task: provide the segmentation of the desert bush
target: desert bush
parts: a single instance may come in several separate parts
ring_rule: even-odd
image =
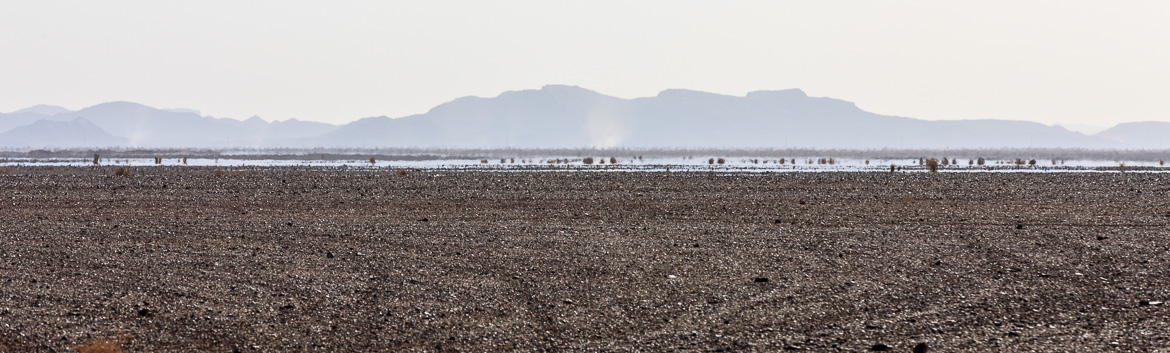
[[[375,157],[370,157],[369,159],[369,163],[372,165],[374,165],[376,164],[376,160]],[[185,164],[185,161],[184,162]]]
[[[500,164],[505,164],[507,163],[507,159],[505,158],[501,158],[500,160]]]
[[[779,164],[784,164],[786,163],[786,159],[785,158],[781,158],[779,161]]]
[[[1160,166],[1164,166],[1165,164],[1164,160],[1160,160],[1159,163]]]
[[[869,165],[870,164],[870,160],[866,159],[865,161],[865,165]]]
[[[116,170],[115,175],[122,176],[129,176],[130,174],[129,170],[123,167],[120,167]]]
[[[185,165],[189,164],[188,163],[188,159],[187,157],[183,157],[182,159],[182,163]],[[371,160],[371,164],[373,160],[373,158],[372,157]]]
[[[405,176],[409,174],[406,170],[399,170],[395,172],[396,175],[401,176]]]
[[[940,164],[944,166],[949,165],[949,162],[947,158],[945,157],[944,156],[940,162]]]
[[[488,160],[486,159],[481,159],[480,162],[482,164],[488,164]]]
[[[725,159],[723,158],[718,158],[716,161],[717,163],[721,165],[726,163]]]
[[[94,165],[98,165],[99,164],[100,156],[99,154],[94,154],[93,157],[93,163]]]
[[[1037,163],[1038,162],[1034,159],[1032,159],[1028,161],[1028,164],[1031,166],[1035,166]]]
[[[611,165],[612,164],[617,164],[617,159],[614,157],[610,157],[609,161]]]
[[[937,172],[938,170],[939,162],[936,158],[931,158],[925,161],[927,167],[930,172]]]
[[[890,167],[890,172],[893,173],[895,172],[895,164],[893,164],[891,163],[889,167]]]
[[[594,163],[594,159],[591,157],[585,157],[582,161],[584,164],[589,165],[593,164]]]
[[[835,163],[835,159],[833,158],[829,158],[827,162],[830,165],[834,165]]]
[[[715,162],[714,158],[709,158],[708,163],[708,164],[712,164],[712,166]]]
[[[80,353],[119,353],[123,352],[121,345],[125,339],[121,338],[116,339],[108,338],[99,338],[97,339],[90,340],[85,343],[76,345],[72,348]]]
[[[976,163],[979,165],[983,165],[985,164],[985,160],[983,157],[979,157],[976,159]]]
[[[1124,162],[1120,162],[1119,165],[1118,169],[1120,173],[1124,173],[1125,171],[1126,166]]]

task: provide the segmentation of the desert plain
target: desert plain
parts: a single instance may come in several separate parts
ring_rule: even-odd
[[[17,166],[0,169],[0,351],[288,352],[305,351],[527,352],[540,351],[630,352],[909,351],[921,345],[931,351],[1059,351],[1170,351],[1170,271],[1170,173],[1036,173],[815,172],[781,173],[415,169],[316,167],[131,167],[119,176],[116,167]]]

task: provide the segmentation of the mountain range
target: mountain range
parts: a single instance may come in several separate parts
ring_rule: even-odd
[[[152,148],[300,147],[342,147],[545,148],[614,147],[637,148],[808,148],[837,149],[922,148],[1018,148],[1159,149],[1170,148],[1163,137],[1170,136],[1170,122],[1127,122],[1091,135],[1033,122],[1005,120],[954,120],[932,121],[876,114],[862,110],[851,102],[830,98],[810,97],[798,89],[753,92],[741,97],[686,90],[666,90],[653,97],[621,99],[574,86],[549,85],[537,90],[509,91],[492,98],[466,97],[436,106],[426,113],[397,118],[379,117],[366,118],[342,125],[290,120],[269,122],[254,116],[246,120],[201,116],[197,111],[181,109],[164,110],[127,102],[104,103],[76,111],[42,104],[0,116],[0,147],[15,148],[137,147]]]

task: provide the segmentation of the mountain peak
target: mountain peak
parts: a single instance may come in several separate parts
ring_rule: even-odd
[[[13,112],[14,113],[29,113],[45,115],[52,116],[58,114],[71,112],[71,111],[63,107],[52,105],[48,105],[40,104]]]
[[[657,96],[659,98],[675,98],[688,99],[704,97],[732,97],[732,96],[708,92],[684,89],[667,89],[660,92]]]
[[[783,99],[806,98],[810,97],[802,90],[798,88],[791,88],[793,89],[777,90],[765,90],[749,92],[745,97],[749,98],[766,99]]]
[[[158,109],[137,103],[125,101],[114,101],[99,104],[83,109],[83,111],[88,110],[141,110],[145,109],[154,110],[158,110]]]

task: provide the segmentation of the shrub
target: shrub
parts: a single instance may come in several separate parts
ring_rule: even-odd
[[[890,172],[893,173],[895,172],[895,164],[891,163],[889,167],[890,167]]]
[[[374,165],[376,164],[376,160],[375,157],[370,157],[369,159],[369,163],[372,165]],[[186,164],[186,162],[184,159],[184,164]]]
[[[611,165],[612,164],[617,164],[617,159],[614,157],[610,157],[609,161]]]
[[[870,160],[866,159],[865,161],[865,165],[869,165],[870,164]]]
[[[409,174],[406,170],[399,170],[395,172],[396,175],[401,176],[405,176]]]
[[[1032,159],[1028,161],[1028,164],[1031,166],[1035,166],[1037,163],[1038,162],[1034,159]]]
[[[975,161],[973,160],[969,160],[968,166],[969,165],[974,165]]]
[[[779,161],[779,164],[784,164],[786,163],[786,159],[785,158],[781,158]]]
[[[222,176],[226,174],[220,169],[217,169],[215,172],[216,177],[217,176]]]
[[[119,353],[123,352],[121,345],[125,339],[98,338],[100,339],[96,339],[90,340],[85,343],[77,345],[72,348],[80,353]]]
[[[507,159],[505,158],[501,158],[500,163],[500,164],[504,164],[507,163]]]
[[[598,164],[605,164],[605,160],[604,158],[600,158],[597,160]]]
[[[721,165],[726,163],[724,162],[726,162],[724,158],[718,158],[717,161],[717,163]]]
[[[594,159],[591,157],[586,157],[582,160],[584,164],[589,165],[593,164],[594,163]]]
[[[978,157],[976,160],[977,164],[980,165],[984,165],[985,163],[985,159],[982,157]]]
[[[1159,163],[1160,166],[1164,166],[1165,164],[1164,160],[1160,160]]]
[[[943,157],[940,164],[944,166],[949,164],[949,162],[947,158],[945,157]]]
[[[120,167],[116,170],[115,175],[122,176],[128,176],[131,174],[130,173],[127,169],[123,167]]]
[[[488,160],[486,159],[481,159],[480,162],[482,164],[488,164]]]
[[[714,158],[709,158],[708,163],[709,164],[714,164],[715,162]]]
[[[927,167],[930,172],[937,172],[938,170],[939,162],[936,158],[931,158],[925,161]]]
[[[100,155],[98,154],[94,154],[93,157],[93,163],[94,165],[98,165],[99,163]]]
[[[835,163],[835,159],[833,158],[829,158],[827,162],[828,162],[829,165],[834,165]]]
[[[1119,165],[1118,169],[1120,173],[1124,173],[1125,171],[1125,167],[1126,167],[1124,162],[1120,162]]]

